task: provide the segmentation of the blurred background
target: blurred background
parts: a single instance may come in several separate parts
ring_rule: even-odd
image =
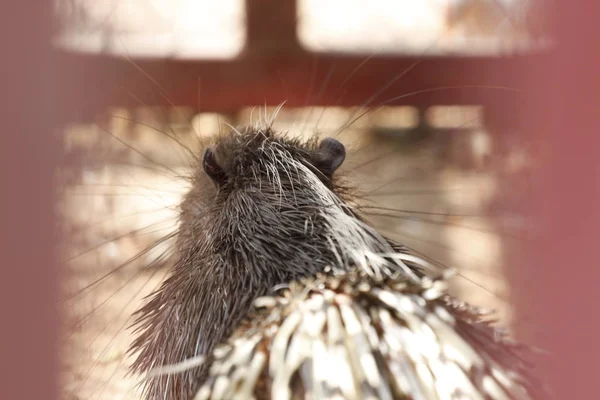
[[[180,198],[185,193],[191,158],[187,150],[197,151],[212,135],[233,126],[274,119],[274,129],[308,137],[316,132],[341,138],[350,153],[341,171],[361,191],[356,200],[372,223],[382,232],[442,267],[456,269],[450,290],[460,298],[496,311],[496,317],[526,341],[536,335],[526,308],[513,310],[505,265],[536,234],[529,217],[520,206],[534,188],[531,176],[540,156],[522,122],[527,99],[522,71],[526,63],[539,62],[553,47],[544,12],[549,2],[536,0],[458,0],[298,1],[108,0],[55,0],[54,10],[59,29],[52,40],[60,61],[74,67],[61,94],[77,106],[68,110],[68,123],[60,133],[64,156],[56,176],[62,191],[58,205],[62,238],[60,257],[64,269],[62,287],[65,314],[61,337],[61,389],[64,399],[135,399],[137,377],[127,376],[131,315],[168,272]]]

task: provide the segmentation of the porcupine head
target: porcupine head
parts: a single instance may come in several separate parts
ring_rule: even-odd
[[[355,216],[343,198],[343,191],[334,174],[345,158],[345,147],[333,138],[302,140],[276,135],[269,129],[245,128],[219,135],[198,160],[191,176],[191,188],[182,202],[175,264],[168,279],[137,314],[137,336],[131,348],[137,357],[132,368],[134,372],[142,373],[156,367],[179,363],[199,355],[207,355],[240,321],[250,309],[255,298],[268,293],[274,286],[323,271],[326,267],[343,268],[357,262],[362,250],[373,252],[389,252],[388,244],[369,229]],[[200,367],[178,374],[151,378],[144,382],[144,392],[147,399],[186,399],[191,397],[204,378],[206,367]]]

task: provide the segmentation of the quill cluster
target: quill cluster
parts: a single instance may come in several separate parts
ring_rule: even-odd
[[[130,350],[137,355],[132,371],[142,373],[202,356],[207,362],[183,371],[151,375],[143,382],[145,399],[312,398],[474,398],[530,398],[530,387],[523,362],[513,354],[515,347],[479,319],[477,314],[448,302],[442,290],[443,280],[427,278],[428,264],[378,233],[350,206],[348,192],[334,173],[345,159],[345,147],[335,139],[301,141],[255,127],[232,131],[218,137],[213,145],[207,148],[190,178],[193,187],[182,202],[177,247],[178,256],[170,276],[137,315],[137,337]],[[286,291],[273,291],[282,285],[290,285]]]

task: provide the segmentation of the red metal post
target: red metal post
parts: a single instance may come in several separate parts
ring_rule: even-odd
[[[2,131],[0,135],[0,171],[2,186],[0,213],[0,236],[2,275],[0,282],[0,371],[0,399],[55,399],[57,392],[57,340],[58,310],[56,299],[58,273],[53,252],[54,244],[54,219],[53,175],[56,165],[58,148],[53,141],[59,107],[51,109],[54,94],[50,87],[55,78],[50,49],[52,3],[47,1],[4,2],[0,15],[6,16],[1,23],[2,59],[1,67],[3,80],[1,87]]]
[[[298,42],[297,31],[297,11],[296,0],[246,0],[246,27],[247,37],[245,51],[245,57],[270,57],[284,54],[288,56],[302,52],[301,48]]]
[[[557,393],[556,399],[598,399],[597,385],[600,374],[600,321],[598,308],[600,304],[600,269],[598,261],[600,234],[600,137],[597,133],[600,104],[600,48],[597,44],[600,30],[597,20],[600,10],[600,2],[585,2],[555,1],[553,32],[557,47],[546,64],[529,69],[527,76],[530,83],[530,92],[535,98],[525,117],[535,136],[538,154],[542,163],[534,181],[535,191],[528,204],[529,210],[535,217],[535,224],[542,238],[523,247],[527,250],[513,261],[511,278],[517,310],[526,310],[535,323],[534,337],[552,353],[545,366]]]

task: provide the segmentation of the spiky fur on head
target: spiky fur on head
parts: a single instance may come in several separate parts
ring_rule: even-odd
[[[178,257],[171,275],[145,306],[139,310],[136,323],[138,335],[131,349],[138,354],[132,369],[136,372],[144,372],[156,367],[178,363],[195,356],[207,354],[230,333],[251,308],[254,299],[267,293],[275,286],[323,271],[327,268],[346,269],[351,266],[363,266],[377,275],[378,256],[394,252],[389,243],[361,220],[348,205],[344,198],[345,190],[323,159],[317,138],[305,141],[274,134],[270,129],[248,128],[240,131],[235,130],[218,138],[209,155],[218,171],[209,176],[200,164],[192,176],[192,188],[181,204]],[[145,382],[144,391],[147,399],[186,399],[191,397],[205,376],[206,368],[202,367],[176,375],[154,377]]]

